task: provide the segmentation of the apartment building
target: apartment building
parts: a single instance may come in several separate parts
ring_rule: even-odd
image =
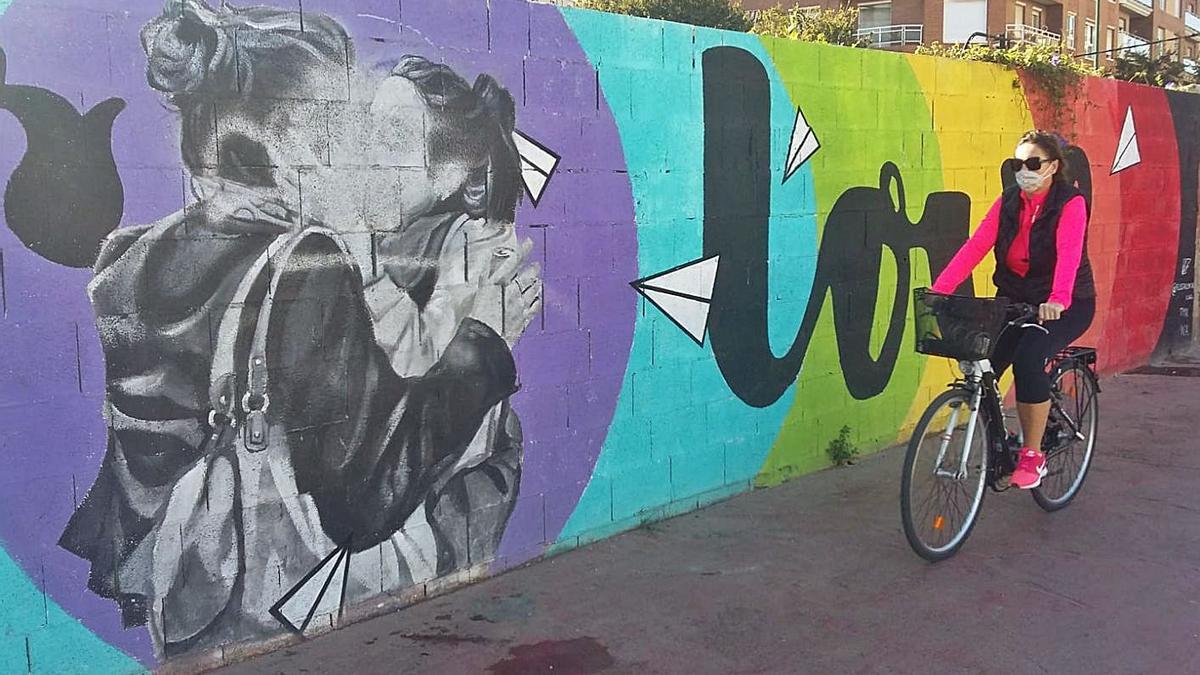
[[[931,42],[960,43],[986,35],[994,39],[1002,37],[1013,43],[1055,43],[1103,68],[1111,66],[1121,51],[1127,49],[1147,54],[1174,53],[1194,66],[1200,59],[1200,0],[953,0],[795,0],[742,0],[743,7],[752,10],[781,5],[796,5],[804,7],[835,7],[845,4],[856,4],[860,11],[860,34],[877,47],[910,51],[918,44]]]

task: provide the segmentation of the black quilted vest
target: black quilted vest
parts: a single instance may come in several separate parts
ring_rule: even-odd
[[[1003,193],[998,232],[995,248],[996,268],[994,280],[999,295],[1014,301],[1035,304],[1045,303],[1051,294],[1054,274],[1057,261],[1057,229],[1064,206],[1072,199],[1083,194],[1071,185],[1055,181],[1031,230],[1029,246],[1029,270],[1025,277],[1021,277],[1007,267],[1007,256],[1019,230],[1019,217],[1023,202],[1020,188],[1010,188]],[[1072,297],[1083,299],[1096,297],[1094,279],[1087,251],[1087,236],[1085,232],[1085,244],[1077,274]]]

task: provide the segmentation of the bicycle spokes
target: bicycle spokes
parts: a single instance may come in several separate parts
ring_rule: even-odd
[[[986,480],[987,431],[977,407],[969,405],[970,391],[953,390],[935,400],[918,425],[909,447],[902,490],[902,509],[906,534],[915,551],[932,561],[951,555],[965,539],[976,517]]]
[[[1034,491],[1035,500],[1046,510],[1056,510],[1066,505],[1079,490],[1088,470],[1094,448],[1097,423],[1097,388],[1092,375],[1082,365],[1072,364],[1058,373],[1054,381],[1055,396],[1051,411],[1044,448],[1047,456],[1047,474],[1041,487]]]

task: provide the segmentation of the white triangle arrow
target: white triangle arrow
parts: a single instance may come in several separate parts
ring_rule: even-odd
[[[297,634],[303,634],[314,617],[337,615],[339,619],[342,607],[345,577],[348,571],[350,554],[348,550],[339,547],[328,555],[270,609],[270,613],[282,624]]]
[[[635,287],[640,289],[647,288],[706,301],[711,300],[719,262],[719,255],[708,258],[690,262],[683,265],[634,282]]]
[[[707,302],[661,292],[651,289],[639,289],[640,293],[665,314],[697,343],[703,345],[709,316],[710,304]]]
[[[521,169],[523,181],[532,203],[536,207],[542,196],[561,159],[560,157],[538,142],[518,131],[513,131],[512,138],[521,160]]]
[[[801,166],[819,150],[820,144],[813,130],[805,118],[801,109],[797,109],[797,114],[793,132],[789,146],[783,182],[787,182]]]
[[[706,334],[712,296],[719,264],[719,256],[697,260],[634,282],[630,285],[660,310],[698,344],[703,345]]]
[[[1141,159],[1132,109],[1131,105],[1127,111],[1116,154],[1110,174],[1115,174],[1139,164]]]

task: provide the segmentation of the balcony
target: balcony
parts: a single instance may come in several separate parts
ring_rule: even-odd
[[[1154,9],[1153,0],[1120,0],[1120,7],[1128,11],[1133,14],[1144,17],[1150,16]]]
[[[1006,37],[1015,44],[1060,44],[1062,40],[1062,35],[1041,28],[1020,24],[1008,24],[1006,28]]]
[[[870,47],[882,48],[918,45],[923,42],[923,25],[917,24],[903,24],[857,29],[856,38],[867,41]]]
[[[1190,30],[1196,32],[1200,32],[1200,17],[1187,10],[1185,13],[1184,20],[1186,27]]]
[[[1120,46],[1123,52],[1134,53],[1140,54],[1144,56],[1150,56],[1150,50],[1149,41],[1138,36],[1122,31],[1119,35]]]

